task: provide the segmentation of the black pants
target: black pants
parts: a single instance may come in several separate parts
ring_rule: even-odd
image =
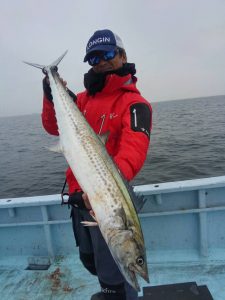
[[[124,286],[125,293],[128,300],[134,300],[138,299],[137,293],[125,280],[113,258],[105,241],[100,231],[98,226],[90,227],[86,227],[81,224],[81,221],[93,221],[93,220],[88,211],[74,208],[72,208],[71,214],[74,234],[79,251],[81,260],[86,269],[93,275],[97,275],[100,282],[103,290],[107,291],[107,286],[112,287],[118,287],[122,293],[122,286]]]

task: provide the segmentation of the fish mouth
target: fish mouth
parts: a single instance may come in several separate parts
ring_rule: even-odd
[[[131,284],[134,288],[136,290],[139,292],[141,291],[136,275],[136,273],[132,270],[129,268],[129,275],[131,282],[130,282]]]
[[[129,270],[129,275],[133,284],[133,287],[138,291],[140,291],[140,286],[139,286],[137,278],[136,273],[140,276],[148,283],[150,282],[149,280],[148,271],[143,270],[132,264],[130,264],[128,268]]]

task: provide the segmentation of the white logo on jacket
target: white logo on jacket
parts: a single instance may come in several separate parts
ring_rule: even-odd
[[[112,119],[118,117],[118,114],[114,113],[110,113],[110,114],[109,118]]]

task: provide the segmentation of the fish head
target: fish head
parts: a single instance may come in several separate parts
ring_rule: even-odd
[[[149,282],[148,270],[145,249],[144,245],[138,237],[135,237],[135,235],[132,231],[128,230],[121,230],[116,236],[114,242],[114,248],[113,246],[114,251],[113,256],[126,280],[138,291],[140,291],[140,289],[136,275],[141,276],[145,281]]]

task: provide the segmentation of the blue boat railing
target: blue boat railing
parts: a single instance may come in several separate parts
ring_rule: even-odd
[[[163,259],[170,261],[179,260],[183,261],[194,260],[225,260],[225,176],[221,176],[194,180],[137,186],[134,187],[135,193],[143,195],[146,201],[139,215],[142,225],[147,250],[153,263]],[[75,244],[71,227],[70,212],[67,206],[61,206],[60,194],[43,196],[0,199],[0,233],[1,237],[0,250],[0,255],[24,255],[35,256],[40,255],[52,257],[63,254],[74,252]]]

